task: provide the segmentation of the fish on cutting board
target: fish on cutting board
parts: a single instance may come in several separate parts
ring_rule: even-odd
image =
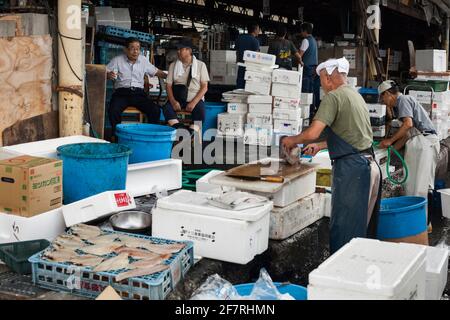
[[[163,271],[169,269],[169,265],[159,264],[157,265],[150,266],[138,268],[118,274],[115,279],[117,283],[118,282],[119,282],[126,279],[136,277],[144,276],[149,275]]]
[[[127,254],[134,259],[151,259],[156,258],[160,256],[159,254],[142,249],[135,248],[131,248],[124,246],[116,249],[114,252],[118,254],[126,253]]]
[[[105,260],[101,263],[96,266],[93,270],[95,272],[101,272],[118,270],[123,269],[127,269],[129,265],[129,254],[125,253],[118,254],[120,255]]]
[[[73,234],[77,235],[81,238],[87,240],[92,239],[90,238],[95,238],[101,235],[102,233],[101,229],[97,227],[83,224],[79,224],[72,227],[71,230]]]
[[[98,256],[103,256],[111,253],[123,246],[123,244],[119,242],[115,243],[111,243],[94,245],[86,246],[79,248],[82,251],[87,254],[92,254]]]

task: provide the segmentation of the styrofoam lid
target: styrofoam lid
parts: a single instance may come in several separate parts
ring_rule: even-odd
[[[235,211],[223,209],[215,207],[208,203],[208,197],[212,196],[211,194],[194,192],[185,190],[182,190],[167,197],[158,200],[157,205],[158,208],[169,210],[187,212],[202,215],[212,216],[230,219],[246,221],[258,221],[272,210],[273,206],[272,202],[263,206],[240,211]]]
[[[315,270],[309,274],[309,283],[314,286],[361,292],[372,295],[392,297],[397,295],[411,275],[425,260],[426,254],[426,247],[418,245],[392,243],[375,240],[357,238],[347,244],[323,263]]]
[[[426,268],[427,272],[432,273],[440,273],[444,265],[448,259],[449,257],[449,252],[447,248],[443,248],[427,247],[426,257],[427,265],[426,263]]]

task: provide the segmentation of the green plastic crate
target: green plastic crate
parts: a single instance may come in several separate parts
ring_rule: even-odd
[[[11,269],[15,272],[19,274],[31,274],[32,271],[31,264],[28,259],[35,254],[45,249],[50,245],[49,241],[45,240],[34,240],[30,241],[2,244],[0,246],[0,259]]]
[[[448,90],[448,86],[449,82],[447,81],[429,80],[425,81],[413,80],[408,80],[408,85],[415,87],[421,90],[429,91],[429,87],[433,88],[434,92],[444,92]]]

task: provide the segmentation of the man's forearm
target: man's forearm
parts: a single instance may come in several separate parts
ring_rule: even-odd
[[[410,128],[410,127],[404,124],[392,138],[390,138],[392,141],[394,143],[399,140],[404,138],[407,134]]]
[[[192,100],[191,102],[195,104],[196,105],[197,105],[199,101],[203,98],[206,93],[208,89],[207,87],[205,88],[201,88],[200,90],[197,94]]]

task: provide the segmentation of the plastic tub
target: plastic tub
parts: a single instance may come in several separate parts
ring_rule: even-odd
[[[378,225],[378,239],[382,240],[389,239],[396,239],[414,236],[422,233],[427,230],[427,201],[425,198],[408,196],[409,197],[403,197],[383,199],[381,202],[381,206]]]
[[[32,270],[31,264],[28,260],[31,256],[45,249],[50,245],[50,241],[44,240],[36,240],[3,244],[0,245],[0,259],[10,268],[15,272],[19,274],[30,274]]]
[[[450,189],[441,189],[443,190],[439,190],[437,191],[441,194],[442,212],[442,213],[445,218],[450,219]]]
[[[161,160],[170,159],[171,157],[172,145],[176,138],[176,130],[168,126],[149,124],[121,124],[117,126],[116,133],[119,143],[128,146],[133,152],[130,158],[130,164]]]
[[[75,144],[64,145],[57,148],[58,153],[63,161],[63,184],[64,204],[68,204],[106,191],[123,190],[126,188],[126,182],[128,162],[131,149],[127,146],[118,144],[102,143],[79,143]]]
[[[307,289],[304,287],[297,285],[292,284],[274,283],[278,290],[281,294],[285,294],[287,293],[291,295],[295,300],[307,300]],[[250,283],[252,284],[247,284],[235,285],[234,287],[241,296],[248,296],[250,295],[254,285],[254,283]]]
[[[206,141],[211,141],[213,136],[215,136],[215,132],[206,132],[210,129],[217,129],[217,118],[218,114],[226,112],[227,107],[225,103],[206,102],[205,105],[205,120],[202,127],[203,133],[203,140]],[[210,131],[214,131],[216,130],[212,130]]]

